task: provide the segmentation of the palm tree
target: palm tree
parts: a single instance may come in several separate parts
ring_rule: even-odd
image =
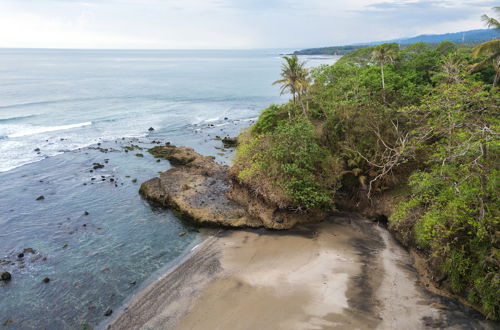
[[[396,44],[383,44],[376,46],[372,53],[372,61],[380,65],[381,73],[381,77],[383,93],[384,100],[385,102],[385,82],[384,69],[384,65],[389,64],[393,62],[397,54],[396,50],[397,46]]]
[[[477,71],[490,64],[494,66],[496,72],[493,83],[494,88],[496,86],[500,78],[500,39],[497,39],[485,42],[477,46],[473,49],[472,56],[476,58],[483,56],[487,57],[472,67],[473,71]],[[488,27],[493,27],[496,29],[500,29],[500,23],[496,18],[490,17],[486,15],[482,15],[482,19]],[[500,7],[494,7],[494,12],[500,13]]]
[[[286,61],[282,65],[281,75],[282,79],[275,81],[272,85],[281,84],[280,94],[282,95],[288,92],[292,94],[293,101],[295,104],[298,99],[303,109],[305,115],[307,116],[306,108],[303,103],[302,98],[307,92],[309,85],[308,71],[305,67],[305,61],[300,61],[296,55],[289,56],[285,56],[282,58]],[[291,118],[290,110],[288,112],[289,118]]]

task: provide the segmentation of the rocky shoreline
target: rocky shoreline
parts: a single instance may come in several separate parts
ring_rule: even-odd
[[[299,213],[291,210],[281,209],[258,196],[231,177],[229,173],[229,167],[215,162],[213,158],[198,154],[192,148],[178,147],[168,144],[164,146],[157,146],[149,150],[155,157],[169,160],[174,167],[160,174],[160,176],[147,181],[141,185],[140,192],[146,199],[156,204],[174,209],[183,217],[191,220],[200,225],[210,225],[234,228],[248,227],[253,228],[262,227],[278,230],[289,229],[300,223],[319,221],[324,218],[325,214],[319,211],[314,211]]]
[[[257,228],[261,227],[274,230],[286,230],[302,224],[319,222],[326,219],[327,213],[316,210],[301,213],[291,210],[281,209],[263,198],[249,188],[240,183],[236,178],[231,175],[230,167],[215,162],[213,157],[209,157],[198,154],[192,148],[178,147],[168,144],[164,146],[155,146],[148,151],[156,157],[168,160],[174,167],[161,173],[159,177],[148,180],[141,185],[140,192],[142,196],[152,203],[175,210],[185,220],[194,222],[196,225],[228,228]],[[358,202],[354,205],[347,197],[338,201],[341,209],[356,213],[365,218],[380,224],[386,225],[396,201],[399,197],[388,194],[380,194],[372,200]],[[402,240],[397,231],[389,227],[395,239],[405,246],[412,256],[414,265],[420,277],[421,284],[431,291],[440,295],[456,299],[468,306],[482,312],[478,306],[471,305],[462,297],[452,294],[445,281],[440,282],[435,279],[437,275],[424,264],[422,255]]]

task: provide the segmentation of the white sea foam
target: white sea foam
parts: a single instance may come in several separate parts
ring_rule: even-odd
[[[55,126],[39,126],[27,127],[19,131],[12,134],[8,135],[8,138],[15,138],[33,135],[49,132],[78,128],[92,125],[92,122],[83,122],[81,123],[74,124]]]

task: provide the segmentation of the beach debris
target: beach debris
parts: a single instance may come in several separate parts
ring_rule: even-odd
[[[186,234],[186,232],[181,232],[177,235],[179,235],[179,237],[185,236]]]
[[[35,199],[38,201],[43,200],[46,198],[42,195],[39,196]]]
[[[49,283],[50,282],[50,278],[49,277],[45,277],[42,281],[44,283]]]
[[[9,272],[5,271],[0,274],[0,279],[1,281],[5,281],[6,282],[11,280],[12,276]]]
[[[104,316],[110,316],[113,312],[113,310],[111,309],[107,309],[104,314]]]
[[[104,168],[105,166],[103,164],[97,163],[93,163],[93,168],[94,170]]]

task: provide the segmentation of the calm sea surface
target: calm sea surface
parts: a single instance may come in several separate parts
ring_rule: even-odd
[[[166,161],[157,162],[145,150],[137,149],[125,153],[126,146],[151,147],[157,141],[192,147],[203,154],[215,156],[218,161],[228,163],[232,152],[224,149],[215,136],[234,136],[256,118],[262,109],[272,103],[284,102],[287,97],[280,97],[278,87],[270,84],[279,77],[282,50],[228,51],[106,51],[18,50],[0,49],[0,271],[12,272],[12,280],[7,283],[0,282],[0,324],[11,319],[11,329],[80,329],[86,326],[93,327],[105,318],[105,310],[117,308],[157,273],[173,264],[200,239],[200,235],[167,210],[154,209],[137,195],[140,183],[171,167]],[[337,58],[307,57],[309,67],[333,63]],[[93,169],[94,163],[104,164],[104,168]],[[51,279],[47,284],[41,281],[46,277]],[[44,200],[35,200],[43,194]]]

